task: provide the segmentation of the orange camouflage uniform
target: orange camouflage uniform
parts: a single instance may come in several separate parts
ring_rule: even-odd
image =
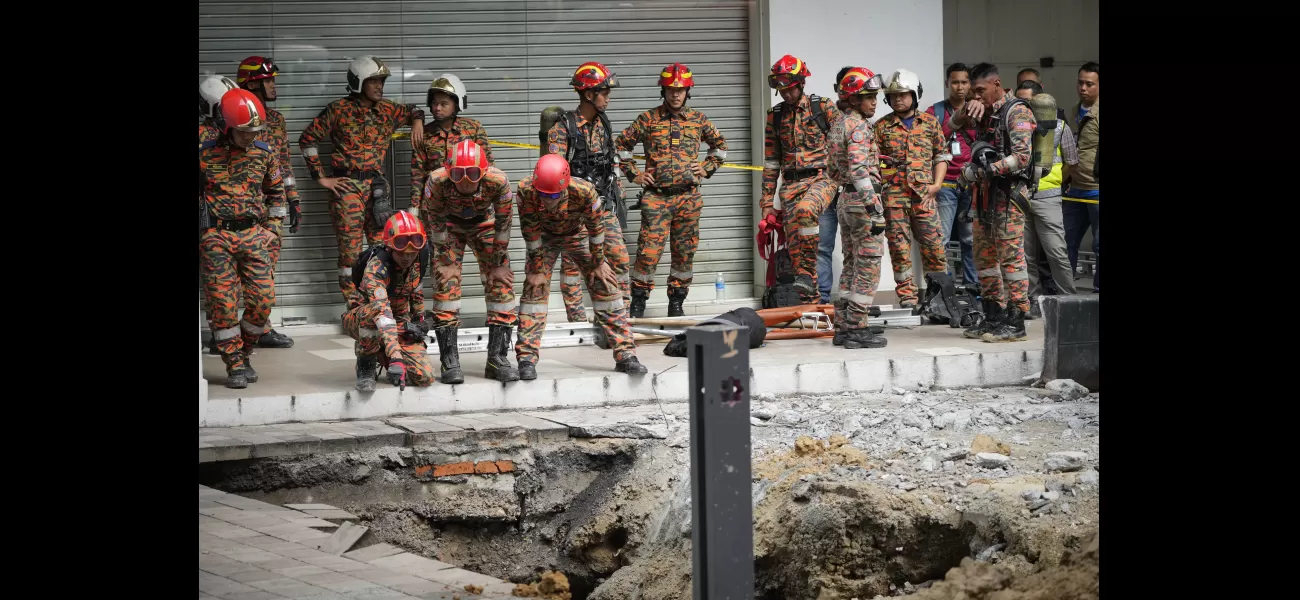
[[[266,126],[259,134],[258,138],[269,146],[276,157],[281,169],[287,204],[290,208],[299,204],[300,200],[292,170],[286,124],[284,117],[280,112],[267,107]],[[281,228],[271,249],[271,257],[272,265],[278,263],[281,250],[283,232]]]
[[[502,266],[509,267],[508,250],[512,220],[513,196],[507,174],[494,167],[488,167],[475,193],[464,194],[457,190],[445,167],[433,171],[427,179],[418,205],[420,215],[425,225],[436,266],[457,266],[456,274],[452,278],[444,280],[438,270],[434,271],[433,319],[435,327],[457,327],[462,289],[463,258],[466,244],[472,249],[478,261],[481,278],[485,278],[489,270]],[[488,325],[514,326],[516,317],[515,297],[511,286],[495,280],[485,292]]]
[[[691,169],[698,161],[701,142],[711,148],[701,166],[710,178],[725,160],[727,148],[725,139],[705,114],[685,106],[676,114],[664,104],[643,113],[619,135],[615,142],[622,170],[631,182],[640,174],[631,152],[639,142],[644,146],[646,155],[646,169],[653,181],[642,198],[641,227],[638,236],[638,252],[630,273],[632,287],[647,294],[653,290],[655,273],[667,238],[671,235],[671,264],[668,282],[669,290],[688,289],[693,279],[693,259],[698,245],[699,225],[702,209],[702,196],[698,187],[701,183]]]
[[[407,322],[421,322],[424,309],[422,283],[422,268],[418,257],[406,271],[399,271],[385,262],[379,254],[373,254],[364,268],[361,285],[349,298],[348,311],[342,315],[342,327],[345,333],[355,340],[354,350],[358,357],[375,356],[385,365],[400,359],[406,370],[406,382],[413,386],[429,386],[436,380],[424,340],[408,341],[401,336]]]
[[[879,157],[871,126],[866,118],[857,110],[849,110],[832,127],[828,135],[828,168],[832,180],[844,187],[837,205],[843,251],[843,262],[836,305],[836,327],[843,332],[868,327],[868,312],[879,284],[883,239],[870,233],[873,223],[883,221],[883,208],[874,186],[880,184]]]
[[[417,147],[413,147],[411,169],[411,206],[419,206],[422,192],[429,174],[444,167],[451,150],[456,144],[465,139],[473,140],[480,148],[490,166],[495,166],[490,143],[484,129],[477,120],[461,117],[454,117],[451,130],[445,130],[435,121],[427,122],[424,127],[424,141]]]
[[[200,246],[203,256],[201,273],[208,304],[210,327],[228,373],[248,367],[248,355],[267,328],[275,296],[269,248],[286,213],[282,172],[275,154],[266,143],[255,140],[247,149],[236,146],[225,136],[199,144],[200,194],[210,214],[210,227],[200,235]],[[236,286],[242,286],[245,304],[243,319],[238,321]]]
[[[369,109],[363,105],[358,95],[332,101],[312,121],[299,137],[299,144],[311,176],[318,180],[324,177],[341,177],[336,194],[330,200],[331,218],[338,242],[338,260],[340,289],[346,300],[355,288],[351,276],[353,266],[362,249],[363,232],[371,244],[379,243],[382,223],[376,223],[371,209],[371,181],[382,175],[385,157],[390,148],[392,135],[399,127],[409,124],[417,110],[414,104],[397,104],[385,98]],[[328,172],[319,157],[318,144],[327,138],[332,142],[331,166]]]
[[[571,178],[565,194],[556,203],[554,208],[547,208],[546,200],[536,195],[531,174],[519,183],[518,203],[521,227],[526,246],[525,276],[541,274],[545,276],[541,284],[533,285],[526,281],[518,311],[519,325],[515,349],[518,360],[536,363],[547,318],[550,283],[555,262],[561,253],[571,256],[577,264],[592,295],[596,323],[605,330],[613,350],[616,362],[635,355],[635,346],[630,332],[626,306],[619,290],[609,290],[605,282],[594,278],[593,271],[603,262],[608,261],[615,272],[619,270],[618,262],[622,262],[622,272],[627,273],[627,255],[607,254],[609,216],[601,205],[595,187],[585,180]]]
[[[764,213],[774,209],[778,178],[782,180],[780,194],[787,244],[801,298],[813,302],[819,294],[816,278],[816,254],[820,229],[820,215],[833,199],[837,187],[826,172],[826,136],[818,126],[813,114],[810,95],[804,94],[796,105],[789,107],[783,101],[767,111],[764,138],[764,164],[760,205]],[[828,125],[835,123],[842,115],[833,102],[825,98],[818,98]],[[781,148],[778,155],[778,134]]]
[[[937,211],[937,199],[929,197],[927,188],[935,183],[934,170],[937,163],[950,162],[952,158],[940,124],[932,114],[916,111],[910,130],[896,113],[890,113],[876,122],[874,132],[882,159],[892,159],[892,165],[883,169],[888,246],[899,303],[904,307],[917,303],[917,287],[912,278],[911,241],[915,238],[920,245],[923,267],[926,273],[943,273],[948,270],[942,243],[942,227]]]

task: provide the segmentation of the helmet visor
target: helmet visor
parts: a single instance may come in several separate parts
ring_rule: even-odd
[[[552,193],[545,192],[538,190],[537,191],[538,196],[547,199],[557,199],[563,194],[563,190]]]
[[[768,78],[769,87],[780,90],[788,88],[800,83],[800,80],[796,77],[790,74],[786,74],[770,74]]]
[[[426,237],[421,233],[411,233],[398,235],[393,237],[391,243],[392,248],[399,251],[414,250],[422,249],[426,243]]]
[[[471,182],[477,182],[483,177],[483,171],[478,166],[472,167],[455,167],[451,168],[449,174],[452,181],[458,183],[467,179]]]

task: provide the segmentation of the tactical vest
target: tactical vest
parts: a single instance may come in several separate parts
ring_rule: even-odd
[[[1011,144],[1007,120],[1011,107],[1017,104],[1023,105],[1029,109],[1028,101],[1012,96],[999,110],[994,116],[995,122],[992,128],[992,140],[986,140],[997,149],[1004,158],[1013,154]],[[1033,184],[1032,170],[1035,166],[1032,150],[1030,156],[1030,163],[1016,172],[999,177],[1012,181],[1022,181]]]
[[[607,199],[613,198],[614,171],[616,159],[610,123],[604,113],[597,113],[597,117],[604,129],[604,151],[596,154],[590,150],[585,136],[578,125],[576,111],[566,111],[567,151],[566,159],[570,166],[570,172],[572,176],[586,180],[594,185],[601,196]]]

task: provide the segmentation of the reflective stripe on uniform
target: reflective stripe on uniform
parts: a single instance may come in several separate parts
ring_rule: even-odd
[[[339,267],[339,277],[351,277],[352,273],[352,267]]]
[[[275,206],[270,209],[269,214],[269,218],[281,218],[286,217],[288,213],[286,208],[282,206]]]
[[[419,208],[417,207],[410,207],[406,209],[408,213],[414,216],[419,216]]]
[[[780,166],[780,161],[765,161],[763,167],[767,169],[779,170]]]
[[[379,337],[379,331],[376,329],[363,327],[359,329],[359,337],[364,338],[372,338]]]
[[[727,151],[725,150],[709,149],[708,155],[712,156],[716,156],[720,159],[725,160],[727,156]]]
[[[624,303],[622,298],[618,298],[610,301],[593,301],[593,306],[594,310],[610,311],[624,309]]]
[[[581,285],[585,282],[581,276],[564,275],[561,280],[563,285]]]
[[[269,328],[265,325],[255,325],[241,318],[239,325],[246,332],[253,334],[260,334],[265,333]]]
[[[393,318],[383,315],[379,315],[375,320],[377,326],[381,328],[388,326],[396,326],[396,322]]]
[[[541,303],[521,303],[519,306],[519,311],[521,314],[536,315],[546,315],[548,308],[547,304]]]
[[[976,273],[978,277],[996,277],[1000,276],[1001,272],[997,267],[986,269],[980,270]]]
[[[633,272],[629,277],[638,281],[649,283],[653,283],[654,279],[654,273],[641,273]]]
[[[240,326],[235,326],[229,328],[218,330],[214,332],[214,338],[219,341],[223,340],[232,339],[238,337],[240,333]]]
[[[811,227],[807,227],[798,229],[798,234],[802,236],[806,236],[815,235],[819,234],[820,230],[820,226],[815,226]]]
[[[304,156],[313,157],[317,157],[319,154],[318,149],[314,146],[310,146],[303,148],[302,153],[303,151]]]
[[[460,310],[460,300],[455,301],[438,301],[433,303],[434,310],[449,311],[456,311]]]
[[[843,297],[849,302],[869,306],[874,302],[874,294],[850,293]]]
[[[292,175],[288,175],[283,180],[283,187],[295,187],[296,181]]]
[[[633,154],[628,151],[624,151],[620,150],[618,153],[619,158],[624,161],[631,161],[633,158]]]
[[[488,311],[499,312],[504,312],[508,313],[513,311],[515,307],[515,302],[502,303],[486,302],[486,308]]]
[[[1028,279],[1028,275],[1027,271],[1019,271],[1015,272],[1007,272],[1003,274],[1003,279],[1009,281],[1017,281],[1024,280]]]
[[[435,232],[429,234],[429,239],[433,242],[438,243],[442,243],[446,241],[448,237],[447,232],[443,231]]]
[[[526,251],[532,251],[537,249],[542,246],[542,240],[538,239],[539,240],[526,240]]]
[[[894,271],[893,276],[896,282],[900,283],[912,280],[912,275],[911,271],[902,272]]]
[[[688,271],[670,270],[670,276],[673,277],[684,280],[693,278],[693,271]]]
[[[605,234],[603,233],[598,236],[593,236],[590,241],[590,243],[595,244],[603,244],[605,240]]]

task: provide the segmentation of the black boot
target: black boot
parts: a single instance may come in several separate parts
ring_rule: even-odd
[[[797,292],[802,304],[816,304],[820,299],[820,292],[817,288],[816,283],[809,275],[798,275],[795,280],[793,286]]]
[[[441,365],[441,374],[440,381],[445,384],[459,384],[464,382],[464,378],[458,355],[458,329],[453,326],[444,326],[434,330],[438,345]]]
[[[966,329],[963,333],[964,337],[971,339],[981,339],[984,334],[992,331],[999,324],[1003,317],[1003,310],[994,300],[982,299],[983,311],[983,320],[978,324]]]
[[[846,323],[847,313],[847,301],[843,300],[836,300],[834,304],[835,314],[835,333],[832,342],[834,346],[843,346],[845,342],[847,329]]]
[[[294,340],[288,336],[273,329],[270,329],[259,338],[257,345],[263,348],[292,348],[294,344]]]
[[[1030,311],[1028,315],[1025,316],[1026,320],[1032,320],[1042,318],[1041,307],[1040,302],[1041,296],[1030,297]]]
[[[249,382],[248,381],[244,370],[239,369],[237,370],[228,370],[228,376],[226,384],[226,387],[232,389],[242,389],[247,388]]]
[[[518,369],[519,379],[524,380],[535,380],[537,377],[536,367],[532,361],[524,360],[520,360]]]
[[[615,371],[622,372],[631,375],[643,375],[648,372],[646,367],[640,363],[636,356],[632,356],[616,362]]]
[[[504,325],[489,325],[488,359],[485,371],[485,377],[502,382],[516,381],[520,378],[519,373],[509,362],[507,355],[510,348],[511,327]]]
[[[243,369],[248,382],[251,383],[256,383],[258,380],[258,375],[251,363],[251,358],[248,354],[244,354],[244,365]]]
[[[669,303],[668,304],[668,317],[680,317],[685,316],[683,305],[689,291],[688,288],[670,288],[668,292]]]
[[[1025,313],[1016,305],[1012,305],[1005,311],[1003,321],[995,328],[982,336],[982,341],[993,343],[1024,341],[1027,337],[1027,331],[1025,325]]]
[[[217,346],[217,342],[214,335],[209,338],[208,351],[209,355],[220,356],[221,353]]]
[[[355,386],[358,391],[370,393],[374,391],[379,370],[379,362],[377,356],[358,356],[356,363],[356,373],[357,377]]]
[[[649,291],[645,289],[633,287],[632,292],[632,296],[630,310],[630,318],[643,318],[647,300],[648,300]]]
[[[872,348],[882,348],[887,346],[887,339],[874,333],[869,327],[867,328],[847,330],[845,335],[844,348],[849,349]]]

